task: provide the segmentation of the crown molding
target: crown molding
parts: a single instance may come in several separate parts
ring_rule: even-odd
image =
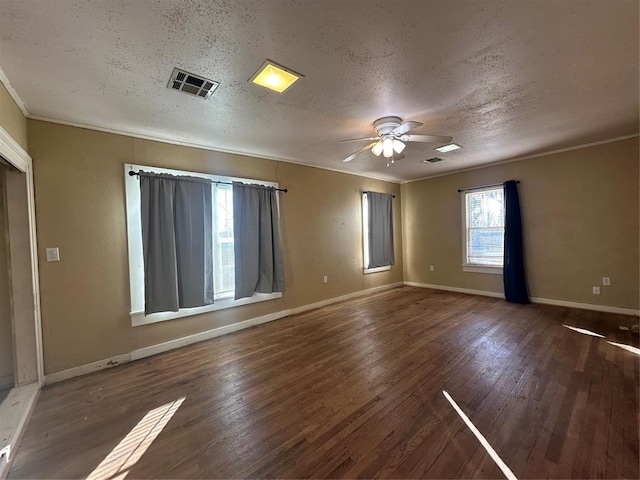
[[[578,145],[574,146],[542,153],[498,161],[456,170],[452,171],[419,178],[400,182],[402,184],[406,184],[439,177],[451,175],[463,172],[476,170],[498,165],[506,164],[531,159],[538,158],[585,148],[606,144],[638,137],[640,133],[634,133],[634,134],[618,137],[590,143]]]
[[[168,136],[158,136],[140,133],[135,131],[121,130],[89,124],[64,120],[33,114],[24,114],[30,119],[97,131],[147,140],[216,152],[224,153],[299,165],[349,175],[392,183],[401,185],[474,170],[536,158],[547,156],[638,137],[639,133],[604,140],[526,156],[492,162],[470,167],[404,181],[392,178],[361,173],[347,172],[339,169],[311,164],[288,158],[283,158],[218,147],[210,145],[178,140]]]
[[[26,104],[22,100],[11,84],[1,67],[0,68],[0,80],[7,90],[14,101],[25,117],[28,117],[29,113]]]
[[[253,158],[264,159],[280,162],[288,163],[355,176],[363,178],[367,178],[396,184],[400,184],[402,181],[381,176],[369,175],[358,173],[348,172],[341,170],[307,163],[287,158],[282,158],[236,150],[222,148],[210,145],[179,140],[170,137],[150,135],[132,131],[122,130],[58,119],[34,114],[30,114],[26,116],[29,119],[47,122],[108,133],[164,143],[200,149],[210,151],[244,156]]]

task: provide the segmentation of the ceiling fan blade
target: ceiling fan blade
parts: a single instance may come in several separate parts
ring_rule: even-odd
[[[419,127],[423,125],[422,123],[413,121],[408,121],[393,130],[393,135],[403,135],[409,131]]]
[[[416,142],[420,142],[438,144],[445,144],[450,143],[453,137],[449,136],[443,136],[421,135],[403,135],[401,138],[402,141]]]
[[[364,152],[371,149],[377,142],[374,142],[362,148],[356,152],[341,161],[345,163],[352,161],[355,157]]]
[[[379,137],[370,137],[356,138],[352,139],[340,140],[339,143],[355,141],[362,141],[366,140],[370,141],[374,140],[378,140],[382,137],[377,136]]]
[[[395,151],[393,157],[394,161],[396,161],[401,160],[405,158],[405,157],[404,153],[396,154]]]

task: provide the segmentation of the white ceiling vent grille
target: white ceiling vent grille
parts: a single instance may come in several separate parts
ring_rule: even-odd
[[[429,159],[423,160],[421,161],[424,163],[429,163],[427,164],[435,163],[443,161],[443,159],[436,157],[434,157]]]
[[[174,68],[166,88],[168,88],[181,91],[188,94],[202,98],[206,100],[211,96],[219,85],[219,82],[214,81],[176,68]]]

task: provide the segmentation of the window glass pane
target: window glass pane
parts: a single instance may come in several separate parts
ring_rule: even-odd
[[[468,209],[468,227],[504,227],[504,197],[503,188],[497,190],[491,190],[467,193]]]
[[[499,266],[503,266],[504,238],[504,189],[500,187],[495,189],[471,192],[465,193],[466,205],[466,264]]]
[[[214,221],[215,261],[214,269],[216,280],[215,292],[217,296],[225,296],[234,292],[235,277],[234,262],[233,212],[233,200],[232,187],[229,185],[217,185],[213,187],[214,189]]]
[[[502,265],[503,261],[503,229],[469,229],[468,256],[468,263],[488,265]]]

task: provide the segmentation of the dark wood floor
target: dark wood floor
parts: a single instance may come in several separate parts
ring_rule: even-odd
[[[118,471],[123,461],[101,472],[105,478],[266,478],[375,477],[398,478],[503,478],[502,473],[442,394],[443,389],[449,393],[518,478],[639,478],[638,421],[639,356],[606,341],[639,347],[637,335],[617,329],[619,324],[632,325],[638,318],[540,305],[513,305],[497,299],[406,287],[342,303],[45,388],[13,463],[10,478],[87,478],[114,449],[135,448],[141,441],[126,436],[152,410],[185,397],[182,403],[141,457],[140,450]],[[605,336],[600,338],[568,330],[563,324],[585,328]]]

